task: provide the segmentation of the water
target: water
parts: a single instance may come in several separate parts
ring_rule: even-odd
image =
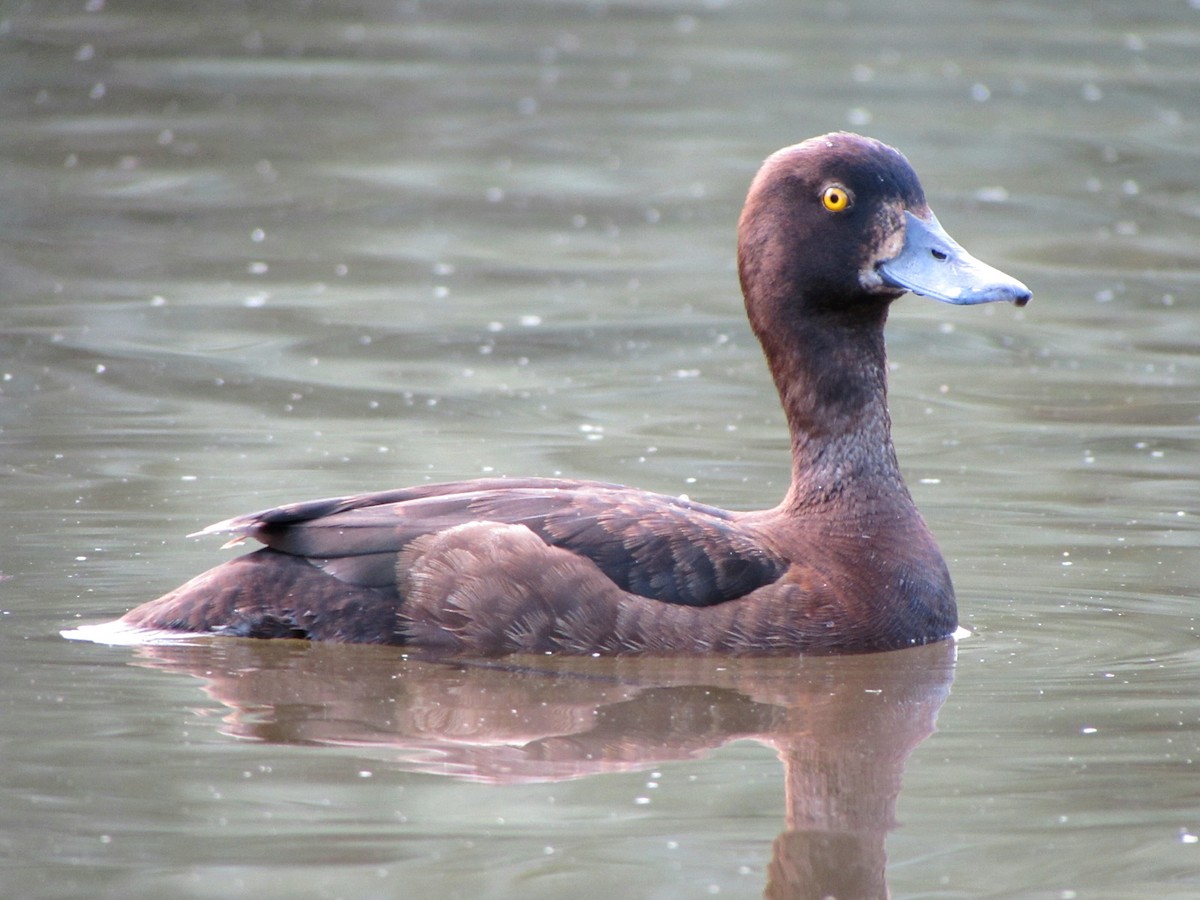
[[[1200,654],[1196,648],[1198,396],[1200,10],[1187,3],[758,3],[226,4],[216,16],[163,2],[9,4],[1,17],[0,436],[4,451],[1,623],[0,885],[9,897],[448,896],[872,896],[887,881],[893,897],[1182,898],[1200,894]],[[1029,308],[953,309],[910,298],[896,305],[889,331],[896,444],[911,486],[951,565],[969,637],[950,661],[946,648],[847,660],[513,661],[499,667],[448,667],[382,649],[211,644],[137,649],[64,642],[58,630],[119,614],[229,554],[182,536],[225,516],[295,499],[495,473],[603,478],[744,509],[774,504],[788,475],[782,419],[736,295],[732,229],[757,162],[778,146],[837,127],[864,131],[901,147],[915,163],[941,221],[968,249],[1034,288]]]

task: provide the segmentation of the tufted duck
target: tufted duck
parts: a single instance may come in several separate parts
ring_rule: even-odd
[[[465,481],[299,503],[230,519],[203,531],[256,539],[266,546],[213,568],[166,595],[129,611],[118,624],[135,628],[254,637],[402,644],[454,653],[493,655],[524,651],[580,653],[663,652],[860,652],[885,650],[946,639],[957,629],[956,601],[945,563],[903,482],[890,436],[883,332],[890,303],[908,291],[958,305],[1006,300],[1023,306],[1032,296],[1026,286],[967,254],[940,226],[910,165],[898,151],[873,139],[837,132],[782,149],[767,159],[754,179],[739,223],[738,271],[750,323],[764,351],[791,429],[792,483],[781,504],[767,511],[737,512],[612,484],[541,478]]]

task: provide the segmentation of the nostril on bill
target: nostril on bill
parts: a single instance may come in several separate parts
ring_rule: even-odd
[[[947,260],[948,254],[942,251],[936,249],[932,249],[931,252],[934,258],[940,261]]]

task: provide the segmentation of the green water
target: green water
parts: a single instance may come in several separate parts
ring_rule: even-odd
[[[1200,649],[1197,645],[1200,272],[1200,12],[1195,3],[792,3],[786,2],[222,3],[218,12],[169,2],[11,3],[0,12],[0,491],[0,710],[0,893],[14,897],[253,897],[872,896],[887,882],[893,897],[1182,898],[1200,894]],[[1029,308],[953,309],[910,297],[896,305],[889,328],[895,441],[912,490],[949,560],[969,637],[951,661],[942,647],[860,660],[533,662],[465,670],[412,660],[391,649],[212,644],[136,649],[63,641],[59,630],[112,617],[230,555],[185,535],[224,517],[290,500],[498,473],[604,478],[741,509],[774,505],[789,471],[783,419],[737,297],[732,238],[742,198],[760,159],[780,146],[840,127],[895,143],[913,160],[942,223],[971,251],[1034,289]]]

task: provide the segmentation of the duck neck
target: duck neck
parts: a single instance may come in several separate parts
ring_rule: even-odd
[[[781,506],[787,510],[803,510],[808,514],[837,500],[836,508],[869,511],[877,498],[912,506],[903,482],[891,438],[887,400],[886,355],[883,332],[888,306],[880,302],[869,310],[859,308],[850,316],[835,310],[820,310],[784,318],[784,327],[773,327],[759,332],[783,406],[791,436],[792,470],[790,489]]]

